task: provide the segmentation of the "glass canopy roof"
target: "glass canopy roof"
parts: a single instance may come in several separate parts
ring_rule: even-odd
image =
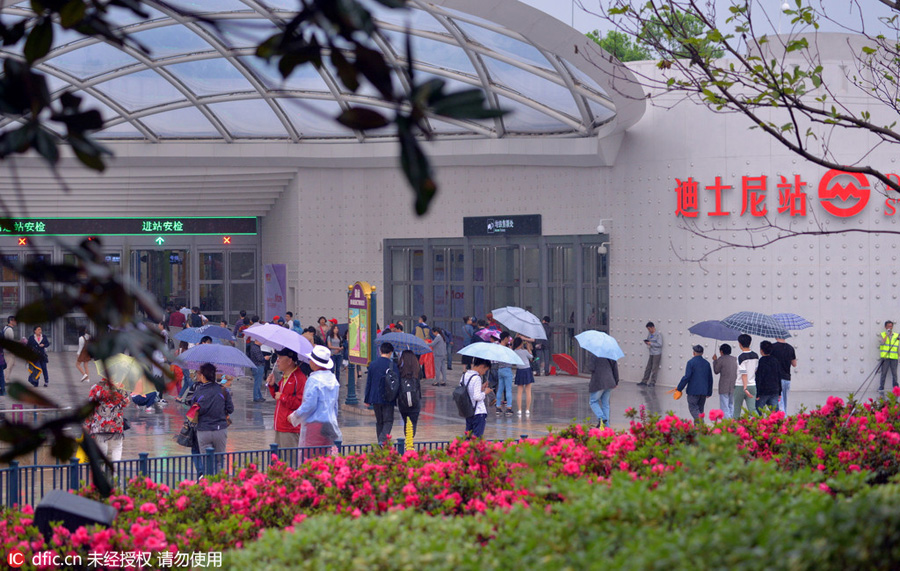
[[[385,108],[367,83],[354,94],[343,89],[329,65],[318,71],[311,66],[300,67],[285,81],[273,66],[254,56],[254,47],[273,32],[272,20],[291,18],[299,0],[144,0],[152,17],[143,21],[124,11],[113,13],[121,27],[151,52],[149,56],[129,48],[121,49],[96,39],[86,39],[57,27],[52,52],[36,67],[46,74],[56,97],[65,90],[74,91],[102,113],[107,124],[98,137],[117,140],[220,139],[227,141],[267,140],[306,141],[361,141],[390,137],[390,131],[352,132],[332,119],[350,105]],[[472,15],[419,0],[410,0],[411,10],[388,10],[373,2],[367,3],[383,29],[376,42],[396,70],[407,66],[405,30],[412,32],[413,65],[422,77],[441,77],[452,90],[474,87],[486,88],[490,105],[514,111],[501,119],[478,121],[429,118],[429,126],[435,136],[449,138],[536,136],[590,137],[617,114],[613,100],[594,78],[515,31]],[[2,16],[6,22],[33,16],[26,1],[3,7]],[[217,21],[218,28],[182,16],[169,6]],[[6,57],[21,57],[21,44],[0,49]],[[406,85],[398,73],[394,81],[399,90]]]

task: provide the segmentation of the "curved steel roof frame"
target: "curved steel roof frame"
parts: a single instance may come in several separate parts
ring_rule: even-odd
[[[295,142],[314,140],[364,140],[385,138],[384,133],[353,132],[331,122],[316,106],[306,106],[311,118],[329,127],[313,135],[293,121],[282,100],[334,101],[342,110],[354,103],[393,110],[393,105],[365,93],[350,93],[343,89],[327,64],[317,71],[323,90],[290,88],[291,78],[274,87],[245,58],[254,54],[253,48],[234,46],[225,27],[220,33],[157,0],[145,0],[146,5],[159,13],[150,19],[121,26],[130,34],[161,29],[182,30],[196,46],[158,57],[146,54],[129,46],[118,48],[132,59],[128,62],[82,75],[58,58],[104,42],[94,38],[80,38],[54,48],[36,67],[65,85],[54,94],[56,98],[64,91],[83,92],[105,105],[114,116],[106,118],[106,129],[128,123],[135,133],[110,132],[110,138],[158,142],[165,139],[280,140]],[[423,29],[412,27],[413,16],[406,16],[410,32],[422,46],[446,44],[460,48],[472,66],[469,70],[434,60],[442,53],[411,62],[413,69],[484,89],[489,107],[502,108],[501,96],[530,110],[522,120],[515,113],[488,121],[468,121],[436,116],[426,118],[432,134],[440,138],[527,136],[585,137],[609,135],[635,123],[644,112],[643,94],[630,72],[578,32],[547,15],[513,0],[411,0],[411,9],[431,17]],[[214,76],[223,82],[245,80],[250,88],[197,92],[171,69],[170,65],[216,59],[227,62],[236,73]],[[262,100],[271,112],[275,120],[259,120],[249,134],[234,133],[221,113],[235,112],[209,108],[214,103]],[[247,10],[203,13],[203,17],[224,23],[251,20],[276,24],[293,15],[262,0],[238,0]],[[144,120],[158,115],[157,125],[174,120],[163,113],[194,107],[210,125],[208,135],[179,136],[148,123]],[[373,39],[393,70],[400,89],[411,89],[404,70],[408,56],[383,33]],[[139,103],[128,105],[103,90],[104,83],[146,71],[156,74],[119,87],[135,92]],[[152,76],[174,88],[180,98],[168,101],[140,101],[140,96],[152,91]],[[1,12],[22,18],[31,15],[26,3],[14,0],[0,0]],[[374,15],[386,33],[405,33],[406,27],[379,19],[378,11]],[[507,41],[524,43],[532,57],[517,58]],[[21,58],[20,47],[0,49],[3,57]],[[596,84],[589,85],[569,71],[572,66]],[[492,33],[506,37],[495,47],[484,42],[493,38]],[[449,131],[433,121],[452,126]],[[492,68],[504,72],[495,78]]]

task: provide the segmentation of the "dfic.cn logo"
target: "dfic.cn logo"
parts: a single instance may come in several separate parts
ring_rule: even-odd
[[[840,217],[851,217],[860,213],[868,203],[871,191],[867,177],[861,173],[850,173],[833,169],[826,173],[819,183],[818,192],[821,205],[830,214]]]
[[[17,568],[21,567],[25,562],[25,556],[20,550],[14,550],[9,552],[7,556],[7,562],[10,567]]]

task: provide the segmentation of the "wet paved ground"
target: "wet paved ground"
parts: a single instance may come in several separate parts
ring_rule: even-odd
[[[545,434],[552,427],[561,428],[575,421],[595,421],[588,404],[588,379],[583,377],[558,376],[537,378],[533,388],[533,403],[530,417],[488,415],[485,438],[496,439],[515,438],[521,435],[538,436]],[[182,455],[187,450],[175,444],[172,438],[182,425],[185,409],[169,397],[169,405],[150,413],[133,405],[128,407],[126,415],[134,428],[126,433],[123,458],[136,458],[139,452],[149,452],[151,456]],[[274,440],[273,418],[274,402],[252,403],[252,379],[242,378],[234,383],[233,392],[236,409],[228,436],[228,452],[267,448]],[[451,440],[464,432],[464,420],[458,417],[450,395],[455,381],[462,373],[462,367],[456,363],[452,372],[448,372],[449,386],[435,387],[423,380],[424,399],[418,427],[417,441]],[[627,408],[644,406],[651,412],[672,411],[683,418],[690,418],[685,398],[675,402],[667,392],[671,387],[642,388],[633,381],[623,380],[611,397],[612,427],[621,429],[629,424],[623,413]],[[72,404],[85,399],[92,383],[79,383],[81,375],[74,369],[75,353],[52,353],[49,367],[50,387],[39,388],[60,404]],[[342,375],[342,389],[340,421],[344,444],[369,444],[375,440],[374,415],[361,404],[356,407],[345,405],[347,372]],[[803,406],[810,408],[823,403],[831,393],[845,398],[847,394],[795,389],[790,394],[790,412],[796,412]],[[24,368],[18,361],[10,376],[15,380],[24,380]],[[395,413],[394,438],[403,436],[400,415]],[[8,397],[0,397],[0,409],[9,410],[13,404]],[[718,397],[716,393],[707,403],[707,411],[718,407]],[[870,390],[862,396],[875,397],[875,391]],[[97,380],[96,372],[92,370],[92,382]]]

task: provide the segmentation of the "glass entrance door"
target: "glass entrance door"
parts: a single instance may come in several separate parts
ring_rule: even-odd
[[[166,250],[133,250],[132,256],[131,270],[133,277],[143,289],[154,295],[161,307],[165,307],[170,303],[176,306],[180,303],[190,307],[190,251],[186,249],[168,249]]]

